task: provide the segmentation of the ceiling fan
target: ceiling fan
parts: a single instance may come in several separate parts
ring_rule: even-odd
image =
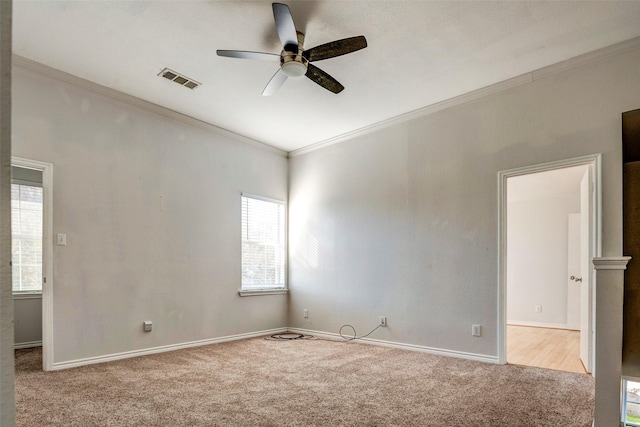
[[[295,25],[289,7],[285,4],[273,3],[272,6],[277,33],[284,48],[279,55],[269,53],[233,50],[217,50],[217,56],[270,61],[280,64],[280,68],[269,81],[263,91],[262,96],[269,96],[275,93],[289,77],[299,77],[304,75],[322,87],[337,94],[345,88],[336,80],[318,67],[314,66],[311,62],[327,59],[350,53],[367,47],[365,36],[356,36],[327,43],[305,50],[303,49],[304,34],[296,30]]]

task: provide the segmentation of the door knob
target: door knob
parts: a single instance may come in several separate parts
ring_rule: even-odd
[[[577,282],[582,282],[582,278],[581,277],[577,277],[572,275],[571,277],[570,275],[570,280],[573,280]]]

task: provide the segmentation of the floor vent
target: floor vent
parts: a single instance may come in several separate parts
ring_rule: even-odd
[[[194,89],[202,85],[201,83],[180,74],[172,70],[166,68],[161,71],[158,75],[181,85],[190,89]]]

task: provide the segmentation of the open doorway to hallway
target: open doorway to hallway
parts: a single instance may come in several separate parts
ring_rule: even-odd
[[[14,305],[14,340],[15,348],[25,348],[42,346],[42,320],[43,250],[43,182],[41,170],[21,167],[13,165],[12,170],[11,192],[12,286]]]
[[[594,199],[593,162],[572,163],[522,172],[504,176],[502,229],[504,278],[505,362],[573,372],[589,373],[592,365],[593,308],[590,266]]]
[[[43,346],[43,370],[51,370],[53,361],[53,342],[52,247],[51,234],[52,220],[52,164],[13,156],[12,161],[11,203],[12,225],[11,233],[12,239],[12,265],[14,312],[14,343],[16,348],[23,348]]]

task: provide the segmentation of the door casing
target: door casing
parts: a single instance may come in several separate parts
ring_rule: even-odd
[[[42,338],[43,370],[53,370],[53,274],[52,217],[52,206],[53,164],[14,156],[12,156],[12,165],[23,168],[42,171],[43,204],[43,248],[42,259],[43,267],[42,306]]]
[[[601,159],[602,155],[600,153],[591,155],[502,171],[498,173],[498,277],[498,320],[497,343],[498,363],[507,364],[507,341],[506,336],[507,328],[506,324],[507,312],[507,260],[507,178],[576,166],[586,165],[590,167],[591,185],[593,185],[593,203],[591,207],[591,225],[589,223],[590,259],[601,256]],[[588,280],[592,301],[591,322],[593,332],[596,326],[594,289],[595,275],[590,267]],[[593,366],[596,355],[595,350],[595,339],[592,343],[592,356],[591,361]]]
[[[592,280],[594,280],[594,275],[588,273],[593,271],[592,257],[590,252],[591,246],[591,239],[582,239],[583,236],[590,236],[590,224],[593,222],[592,217],[593,214],[591,206],[593,200],[591,170],[587,170],[581,182],[580,187],[581,201],[580,199],[581,209],[580,213],[581,219],[580,268],[582,279],[580,291],[580,312],[581,316],[580,327],[580,358],[587,372],[591,373],[593,370],[594,329],[593,319],[595,318],[595,295]],[[585,313],[591,313],[586,317]]]

